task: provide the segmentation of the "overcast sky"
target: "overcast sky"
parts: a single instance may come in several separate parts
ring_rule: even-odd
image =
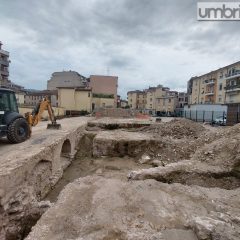
[[[128,90],[141,89],[161,84],[175,90],[186,90],[186,84],[190,77],[202,74],[206,72],[240,60],[240,22],[197,22],[197,1],[192,0],[63,0],[0,0],[0,40],[4,44],[3,48],[10,52],[11,65],[10,70],[10,80],[27,88],[45,89],[53,71],[74,70],[87,77],[91,74],[115,75],[119,77],[119,92],[124,98]]]

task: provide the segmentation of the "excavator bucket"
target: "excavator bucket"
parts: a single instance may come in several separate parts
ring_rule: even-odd
[[[53,129],[57,130],[61,129],[61,124],[53,123],[47,125],[47,129]]]

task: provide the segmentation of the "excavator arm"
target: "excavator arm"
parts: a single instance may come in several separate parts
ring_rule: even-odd
[[[60,129],[61,127],[61,125],[56,123],[56,118],[53,111],[50,101],[49,102],[48,98],[43,98],[34,109],[32,112],[33,113],[27,113],[25,116],[30,128],[30,135],[32,131],[31,132],[32,127],[37,125],[41,119],[44,111],[46,110],[48,111],[49,119],[51,120],[51,124],[48,124],[47,128],[50,129]]]

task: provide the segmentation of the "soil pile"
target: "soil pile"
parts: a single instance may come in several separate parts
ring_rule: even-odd
[[[164,123],[160,123],[152,124],[151,126],[142,128],[141,131],[149,133],[153,133],[156,136],[170,136],[177,139],[180,139],[185,137],[198,138],[201,133],[207,130],[200,124],[187,119],[173,119],[172,121]]]

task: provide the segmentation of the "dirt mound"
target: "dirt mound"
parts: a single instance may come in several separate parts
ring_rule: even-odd
[[[180,139],[186,137],[198,138],[201,133],[207,130],[200,124],[187,119],[175,119],[171,121],[164,123],[160,123],[152,124],[151,126],[140,129],[144,132],[151,133],[158,136],[170,136],[174,138]]]
[[[237,130],[236,126],[232,127],[234,128],[226,129],[222,134],[222,136],[220,136],[210,143],[198,149],[192,157],[192,159],[207,163],[211,165],[224,167],[230,169],[239,168],[240,171],[240,132],[235,130]]]

